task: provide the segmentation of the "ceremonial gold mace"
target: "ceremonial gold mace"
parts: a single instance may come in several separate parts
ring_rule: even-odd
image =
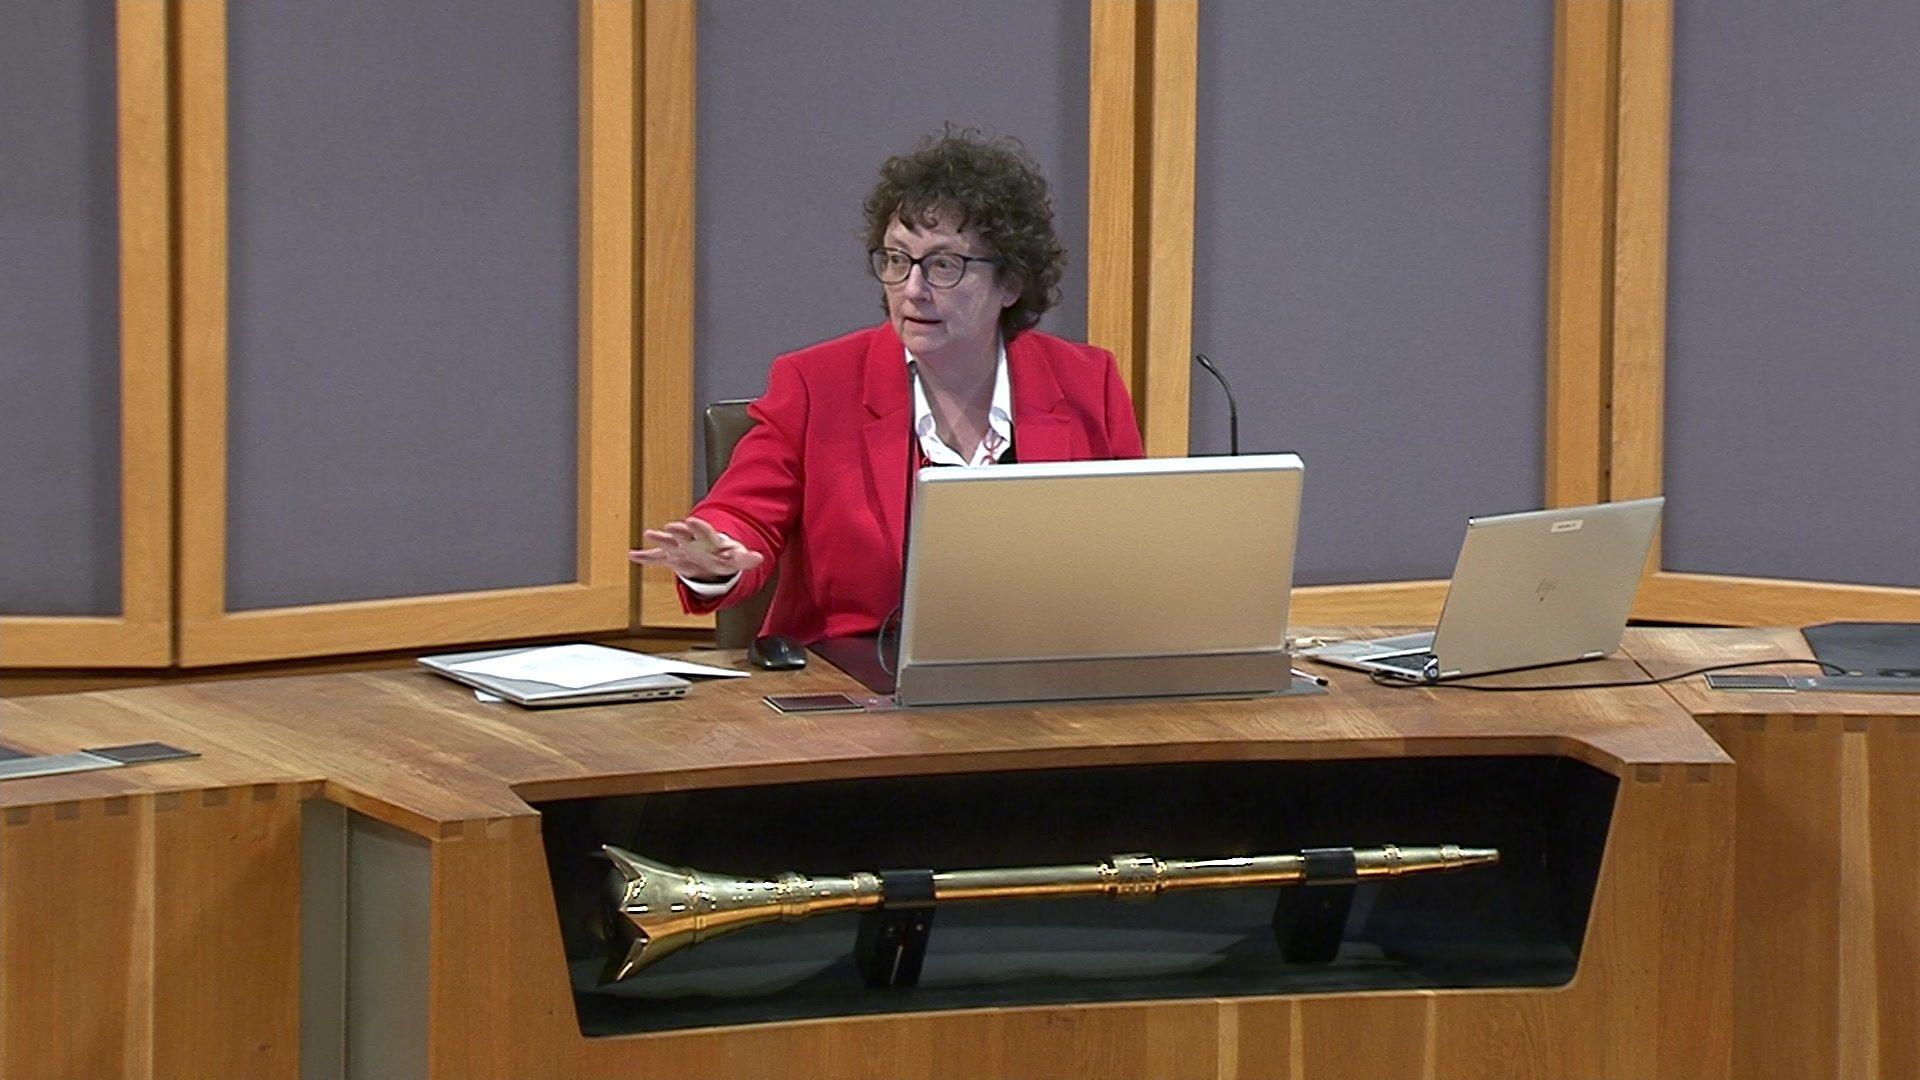
[[[1146,854],[1115,855],[1103,863],[934,872],[933,900],[941,902],[1047,898],[1096,895],[1135,899],[1178,890],[1347,882],[1489,865],[1499,861],[1498,849],[1449,845],[1410,847],[1389,846],[1197,860],[1161,860]],[[617,917],[614,928],[626,950],[610,957],[604,982],[624,980],[673,953],[715,937],[761,923],[799,920],[826,913],[877,907],[887,902],[881,876],[870,872],[817,877],[788,872],[771,879],[749,879],[668,866],[613,846],[603,846],[602,853],[614,866],[610,892]],[[1336,879],[1319,876],[1330,852],[1341,869]]]

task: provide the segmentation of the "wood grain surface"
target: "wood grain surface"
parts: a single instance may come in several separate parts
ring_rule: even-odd
[[[1920,1076],[1920,846],[1920,790],[1912,781],[1920,767],[1920,695],[1718,691],[1697,676],[1668,684],[1669,691],[1734,758],[1739,779],[1734,853],[1735,1075],[1745,1080],[1790,1076],[1821,1080],[1889,1080]],[[1651,672],[1666,674],[1721,662],[1811,656],[1798,630],[1648,629],[1631,635],[1627,651]],[[1749,669],[1812,675],[1814,666],[1802,664]]]
[[[298,1054],[298,802],[321,797],[427,838],[432,866],[428,1062],[434,1077],[844,1076],[1545,1077],[1725,1077],[1732,1058],[1733,774],[1725,753],[1659,688],[1484,694],[1461,690],[1384,688],[1337,670],[1327,696],[1246,701],[1113,703],[784,716],[760,702],[765,693],[852,688],[851,681],[818,661],[807,671],[700,685],[683,701],[536,712],[476,701],[467,689],[420,671],[392,670],[186,684],[9,700],[0,742],[44,752],[157,738],[201,751],[197,760],[0,784],[0,1065],[12,1075],[295,1075]],[[1578,974],[1566,988],[1425,991],[1063,1005],[839,1018],[587,1039],[576,1024],[537,814],[530,801],[803,780],[1135,763],[1538,754],[1574,756],[1622,779]],[[1488,680],[1534,686],[1639,676],[1634,662],[1621,658]],[[71,1037],[55,1045],[39,1032],[57,1016]],[[1863,833],[1873,845],[1897,844],[1907,834]],[[1882,1031],[1886,984],[1873,988]],[[1891,901],[1853,918],[1883,918]]]

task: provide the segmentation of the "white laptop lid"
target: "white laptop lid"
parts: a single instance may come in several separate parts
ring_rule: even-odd
[[[663,673],[620,679],[588,687],[570,688],[547,683],[482,674],[459,670],[459,665],[529,651],[530,647],[513,647],[419,657],[418,663],[436,673],[471,687],[529,708],[553,707],[682,697],[692,684],[679,676]]]
[[[915,488],[900,657],[903,665],[1284,651],[1303,470],[1297,455],[1218,457],[1032,464],[924,470]]]
[[[1444,674],[1470,674],[1537,666],[1604,655],[1618,648],[1641,579],[1665,498],[1654,498],[1470,519],[1432,647]]]

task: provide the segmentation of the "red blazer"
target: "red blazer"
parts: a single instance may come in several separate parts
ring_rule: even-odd
[[[907,492],[911,397],[902,344],[891,326],[882,324],[779,357],[772,366],[767,392],[748,409],[758,423],[742,438],[725,472],[692,513],[767,558],[724,596],[707,600],[680,587],[681,603],[690,613],[703,613],[744,601],[760,589],[776,562],[783,568],[763,630],[807,643],[823,638],[873,633],[901,600],[903,508]],[[1144,451],[1128,391],[1110,352],[1028,329],[1007,342],[1015,456],[1022,462],[1141,457]]]

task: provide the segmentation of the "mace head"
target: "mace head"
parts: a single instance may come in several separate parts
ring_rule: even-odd
[[[704,906],[711,906],[711,896],[697,872],[684,868],[672,867],[610,845],[604,845],[598,855],[613,864],[608,883],[610,936],[617,943],[602,974],[602,984],[623,980],[697,940]]]

